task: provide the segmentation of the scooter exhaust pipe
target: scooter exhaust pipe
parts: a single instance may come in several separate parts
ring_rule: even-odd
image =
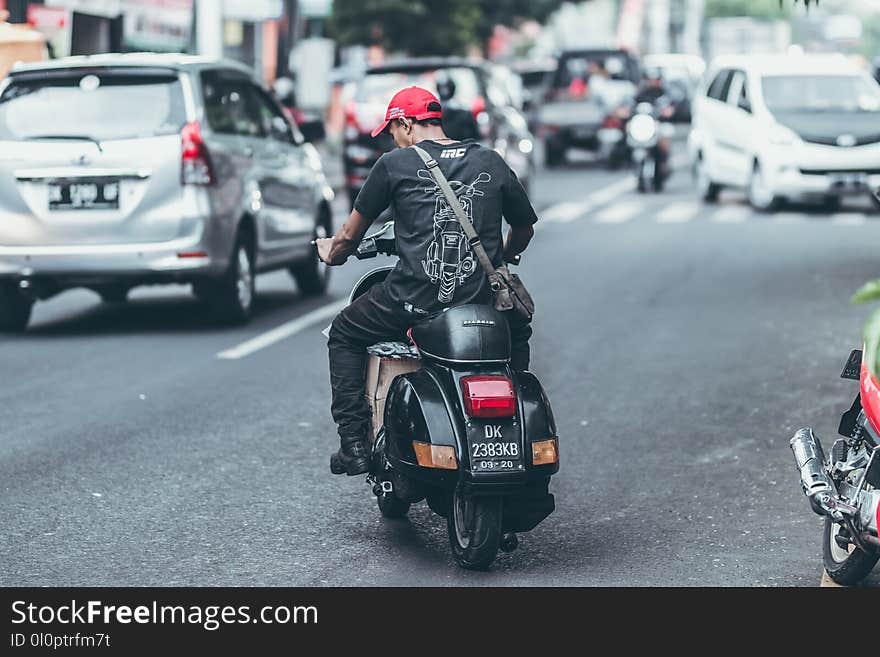
[[[804,494],[809,498],[812,509],[819,515],[829,515],[825,507],[829,499],[837,499],[837,491],[833,481],[824,468],[825,458],[821,444],[814,434],[811,428],[802,428],[796,432],[790,441],[790,446],[793,452],[797,468],[801,477],[801,483]]]

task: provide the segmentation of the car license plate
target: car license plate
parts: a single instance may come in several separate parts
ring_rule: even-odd
[[[60,182],[48,183],[49,210],[78,210],[119,209],[119,201],[120,183],[118,179],[111,180],[98,180],[86,182]]]
[[[506,472],[523,470],[522,448],[519,439],[519,433],[510,420],[502,423],[485,425],[473,424],[469,429],[468,434],[471,468],[472,472]]]
[[[856,188],[861,188],[867,186],[867,174],[857,172],[855,173],[851,173],[831,174],[831,183],[833,187]]]

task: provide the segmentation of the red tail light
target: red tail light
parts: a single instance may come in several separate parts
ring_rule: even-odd
[[[486,110],[486,104],[485,99],[481,96],[477,96],[473,103],[471,110],[474,117],[476,118],[478,115]]]
[[[512,382],[507,376],[472,376],[462,378],[461,383],[466,414],[470,417],[487,418],[510,417],[515,415],[516,409],[516,398]]]
[[[352,101],[346,105],[344,110],[345,120],[346,125],[354,127],[360,129],[357,118],[356,112],[356,108],[355,103]]]
[[[610,115],[605,118],[603,122],[602,127],[608,129],[619,129],[622,127],[622,123],[621,119],[612,115]]]
[[[207,148],[201,136],[200,125],[197,121],[186,124],[181,132],[182,148],[182,160],[181,179],[183,184],[204,185],[210,185],[215,181]]]
[[[588,94],[588,88],[586,82],[580,76],[573,79],[568,88],[569,95],[574,98],[582,98]]]

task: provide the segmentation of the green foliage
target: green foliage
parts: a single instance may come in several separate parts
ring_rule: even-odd
[[[530,19],[543,23],[557,9],[561,6],[563,0],[476,0],[476,4],[480,11],[480,16],[477,26],[477,35],[483,43],[491,36],[495,25],[513,26],[519,20]]]
[[[491,35],[495,24],[512,25],[522,18],[543,21],[562,4],[562,0],[446,0],[442,3],[428,0],[335,0],[333,13],[328,26],[331,35],[342,45],[382,45],[386,50],[414,55],[447,55],[464,54],[469,46],[478,45],[483,46]]]
[[[863,331],[864,345],[864,352],[863,357],[869,371],[877,378],[880,371],[880,362],[877,361],[880,356],[880,309],[873,312],[867,321]]]
[[[880,358],[880,308],[872,313],[865,325],[863,332],[865,347],[863,358],[870,372],[876,376],[880,373],[878,358]],[[853,296],[851,300],[854,304],[880,300],[880,279],[867,282]]]
[[[710,18],[719,17],[725,17],[746,16],[758,19],[775,19],[786,18],[791,15],[790,8],[781,2],[778,4],[772,0],[706,0],[705,15]]]
[[[476,41],[476,26],[479,16],[479,10],[471,0],[445,0],[442,4],[419,0],[335,0],[333,13],[329,26],[331,33],[341,45],[381,45],[388,51],[400,51],[415,55],[441,55],[464,54],[468,46]]]
[[[876,300],[880,300],[880,279],[876,279],[865,284],[855,293],[851,299],[851,303],[863,303]]]

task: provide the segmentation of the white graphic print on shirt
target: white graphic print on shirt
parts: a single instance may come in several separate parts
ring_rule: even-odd
[[[457,286],[474,272],[478,264],[465,234],[452,209],[449,205],[442,191],[436,184],[429,171],[420,168],[418,173],[419,178],[430,181],[433,185],[422,189],[435,197],[435,205],[433,219],[434,238],[427,250],[426,259],[421,261],[423,268],[433,285],[440,285],[437,297],[440,303],[447,304],[452,302]],[[490,182],[491,174],[482,171],[472,183],[466,184],[460,181],[449,181],[450,186],[458,198],[467,217],[473,222],[474,215],[472,206],[475,197],[484,195],[482,191],[476,189],[476,184]]]

